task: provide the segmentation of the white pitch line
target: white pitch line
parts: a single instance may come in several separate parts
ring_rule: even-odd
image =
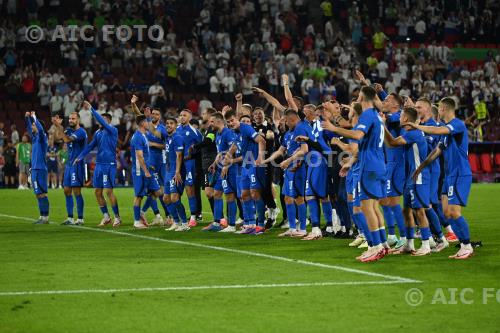
[[[303,265],[337,270],[346,272],[387,279],[389,280],[407,283],[421,283],[422,281],[396,276],[377,273],[339,266],[313,262],[304,260],[296,259],[250,251],[234,249],[183,241],[166,239],[138,234],[112,230],[94,228],[82,226],[70,226],[74,228],[119,235],[157,241],[179,245],[190,246],[219,251],[234,253],[263,258],[299,264]],[[29,221],[35,221],[35,219],[5,214],[0,214],[0,216]]]
[[[194,286],[162,287],[129,288],[121,289],[90,289],[68,290],[51,290],[29,291],[6,291],[0,292],[0,297],[11,296],[36,295],[72,294],[109,293],[140,292],[173,291],[213,290],[216,289],[247,289],[270,288],[287,288],[310,287],[338,286],[367,285],[377,285],[398,284],[407,283],[403,281],[349,281],[345,282],[327,282],[305,283],[292,283],[270,284],[227,285],[216,285]]]

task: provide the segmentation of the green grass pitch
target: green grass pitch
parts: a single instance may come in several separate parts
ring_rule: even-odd
[[[278,229],[260,236],[206,233],[200,231],[202,225],[186,233],[168,232],[161,228],[137,231],[131,228],[133,189],[116,189],[124,225],[119,230],[95,228],[101,217],[91,189],[84,189],[86,222],[85,228],[59,226],[66,216],[62,190],[51,190],[49,196],[51,207],[50,225],[32,225],[30,219],[37,218],[37,203],[31,191],[0,190],[0,332],[283,332],[384,331],[404,329],[416,332],[450,331],[498,332],[500,307],[499,203],[500,184],[474,185],[465,215],[470,223],[472,238],[484,244],[470,260],[460,261],[447,258],[456,251],[454,247],[428,257],[389,256],[377,263],[361,264],[354,259],[361,251],[347,247],[348,240],[325,239],[313,242],[277,238]],[[206,224],[212,215],[204,214]],[[204,210],[209,210],[206,200]]]

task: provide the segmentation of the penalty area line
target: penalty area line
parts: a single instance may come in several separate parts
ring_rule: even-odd
[[[421,281],[393,275],[389,275],[377,273],[351,268],[335,265],[326,264],[303,260],[273,255],[250,251],[234,249],[191,242],[167,239],[140,234],[106,229],[95,228],[83,226],[69,226],[73,228],[118,235],[162,242],[179,245],[196,247],[218,251],[233,253],[263,258],[279,261],[293,263],[301,265],[317,267],[358,274],[368,276],[381,278],[392,281],[396,281],[400,283],[421,283]],[[0,216],[21,220],[30,221],[35,221],[35,219],[12,215],[0,214]],[[52,224],[56,224],[58,223],[50,222]]]
[[[55,295],[59,294],[63,295],[70,294],[101,294],[114,293],[137,292],[155,292],[178,291],[214,290],[227,289],[249,289],[272,288],[289,288],[312,287],[339,286],[350,286],[354,285],[358,286],[369,285],[383,285],[408,283],[404,281],[389,281],[358,281],[336,282],[297,283],[265,284],[214,285],[194,286],[162,287],[129,288],[117,289],[89,289],[67,290],[51,290],[29,291],[4,291],[0,292],[0,297],[11,296],[42,295]]]

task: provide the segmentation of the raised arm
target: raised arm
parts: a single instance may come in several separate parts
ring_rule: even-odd
[[[281,112],[283,112],[286,108],[274,97],[262,89],[257,87],[253,87],[252,89],[254,93],[257,93],[266,99],[266,101]]]
[[[32,112],[32,119],[33,119],[38,132],[38,134],[45,134],[44,128],[38,120],[34,112]]]
[[[83,104],[85,109],[90,110],[93,116],[96,120],[105,130],[114,132],[115,128],[111,125],[107,123],[107,122],[92,106],[89,102],[85,101]]]
[[[446,126],[439,126],[441,127],[433,126],[428,126],[418,125],[414,123],[405,123],[407,124],[403,124],[403,126],[407,125],[420,130],[427,134],[436,135],[446,135],[450,134],[450,129]]]
[[[31,120],[31,116],[30,112],[26,112],[25,117],[25,122],[27,130],[31,138],[33,138],[32,125]]]
[[[321,124],[322,128],[336,133],[341,136],[348,138],[354,139],[359,141],[360,140],[364,137],[364,132],[360,130],[350,130],[335,126],[329,121],[325,120],[321,122]]]
[[[298,107],[295,102],[293,98],[293,96],[289,87],[289,78],[287,74],[283,74],[282,76],[282,80],[284,88],[284,91],[285,97],[289,107],[290,108],[296,111],[298,111]]]
[[[142,114],[136,104],[137,100],[138,102],[138,97],[135,95],[133,95],[131,99],[131,106],[132,110],[136,116]]]

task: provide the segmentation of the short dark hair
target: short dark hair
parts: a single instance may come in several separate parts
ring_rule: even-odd
[[[137,115],[136,118],[136,124],[139,125],[139,124],[147,119],[146,116],[141,114],[142,115]]]
[[[439,103],[444,104],[444,106],[448,109],[452,109],[454,111],[456,108],[456,104],[454,99],[450,97],[446,97],[442,99],[441,99]]]
[[[179,113],[183,112],[187,112],[192,115],[192,111],[190,109],[184,108],[186,109],[182,109]]]
[[[400,107],[402,107],[404,103],[404,102],[402,98],[399,94],[395,93],[388,94],[391,96],[395,99],[399,106]]]
[[[225,120],[227,120],[233,117],[236,117],[236,112],[233,110],[231,110],[227,112],[226,113],[224,116]]]
[[[417,110],[413,107],[405,107],[403,111],[406,116],[408,117],[410,122],[415,122],[418,118],[418,114]]]
[[[354,102],[353,105],[353,109],[357,116],[361,116],[361,115],[363,111],[361,103],[357,102]]]
[[[431,109],[432,115],[434,119],[437,119],[439,114],[438,109],[438,107],[434,104],[432,104]]]
[[[107,118],[107,119],[111,121],[112,119],[112,115],[109,113],[105,113],[103,114],[102,115],[102,116]]]
[[[243,115],[239,118],[240,122],[243,118],[248,118],[251,122],[251,119],[249,115]],[[228,119],[227,117],[226,119]]]
[[[211,117],[213,117],[219,120],[225,121],[224,120],[224,116],[221,114],[223,113],[217,112],[212,114],[211,113]]]
[[[206,107],[206,111],[207,113],[213,115],[211,114],[217,113],[217,110],[216,109],[212,107],[208,107],[207,109]]]
[[[166,118],[166,121],[170,121],[169,120],[174,122],[177,123],[178,122],[176,118],[171,116],[170,116]]]
[[[373,88],[369,86],[363,86],[360,91],[366,99],[368,101],[374,101],[377,94],[374,88]]]
[[[75,111],[70,114],[76,114],[77,118],[80,119],[80,117],[79,112]]]
[[[291,109],[286,109],[284,112],[284,114],[285,116],[294,115],[298,117],[299,116],[297,112],[295,110]]]

